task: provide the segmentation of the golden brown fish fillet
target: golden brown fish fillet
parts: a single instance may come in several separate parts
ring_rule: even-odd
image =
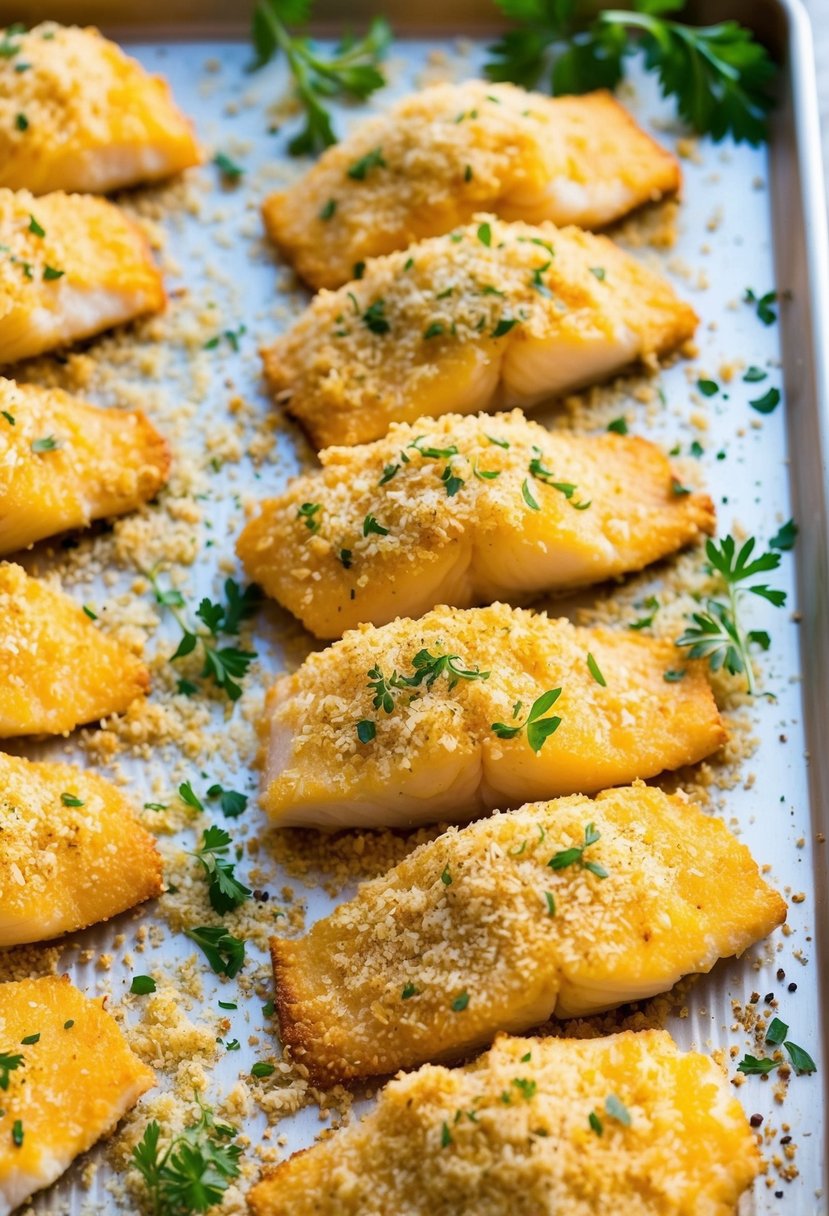
[[[451,413],[465,414],[517,406],[525,409],[577,387],[606,379],[635,361],[668,353],[692,336],[698,320],[692,308],[678,298],[670,284],[604,237],[570,228],[504,222],[481,215],[469,226],[367,263],[363,277],[334,292],[321,292],[288,331],[262,352],[266,377],[275,396],[302,425],[317,448],[367,442],[384,436],[391,424]]]
[[[98,197],[52,193],[38,198],[29,192],[0,189],[0,364],[7,364],[92,335],[164,308],[165,296],[161,274],[154,261],[144,230],[115,205]]]
[[[192,126],[177,107],[164,77],[149,75],[139,63],[91,27],[63,26],[47,20],[26,33],[0,31],[5,51],[0,63],[0,185],[41,195],[55,189],[100,194],[167,177],[203,160]]]
[[[647,1030],[584,1040],[499,1037],[490,1051],[461,1069],[427,1066],[389,1082],[369,1115],[276,1167],[248,1194],[253,1216],[538,1216],[549,1213],[574,1216],[734,1216],[738,1199],[760,1171],[761,1157],[745,1115],[721,1071],[707,1055],[680,1052],[665,1031]]]
[[[346,139],[328,149],[305,175],[287,189],[267,197],[262,211],[268,233],[305,280],[315,287],[337,287],[355,277],[355,264],[446,232],[486,209],[507,220],[602,227],[642,204],[678,191],[681,173],[676,159],[647,136],[607,91],[555,99],[508,85],[473,81],[433,86],[401,100],[385,113],[362,122]]]
[[[111,714],[124,712],[135,699],[149,690],[149,674],[142,661],[122,644],[101,631],[77,603],[64,594],[27,575],[20,566],[3,561],[0,572],[0,738],[34,734],[58,734]]]
[[[154,1072],[134,1055],[117,1023],[104,1009],[108,997],[88,999],[65,978],[49,977],[0,984],[0,1051],[18,1061],[8,1074],[8,1088],[3,1090],[0,1105],[0,1212],[5,1216],[35,1192],[54,1183],[77,1156],[113,1129],[117,1122],[155,1082]]]
[[[46,940],[110,918],[163,891],[161,862],[153,838],[135,818],[129,802],[115,786],[94,773],[61,763],[34,763],[23,758],[0,754],[0,948]]]
[[[593,800],[579,796],[530,805],[450,831],[419,848],[386,874],[362,885],[354,898],[317,923],[303,939],[271,941],[282,1040],[323,1088],[355,1077],[389,1074],[427,1062],[455,1058],[491,1042],[498,1030],[522,1032],[552,1017],[580,1017],[669,990],[685,974],[709,971],[719,958],[738,955],[785,920],[786,902],[764,882],[748,850],[722,824],[686,799],[641,784],[602,792]]]
[[[426,822],[464,822],[489,809],[580,792],[588,793],[696,762],[716,750],[727,738],[702,663],[682,660],[673,642],[629,632],[574,627],[569,621],[497,604],[468,610],[438,607],[419,620],[400,619],[379,628],[363,625],[320,653],[312,653],[293,675],[280,677],[269,691],[262,728],[267,744],[261,803],[276,825],[337,829],[358,826],[406,827]]]
[[[4,556],[63,530],[87,526],[92,520],[122,514],[153,498],[166,481],[170,462],[168,445],[142,412],[98,408],[55,388],[47,389],[0,378],[0,555]]]
[[[714,507],[707,495],[690,493],[682,486],[661,449],[644,439],[613,434],[581,436],[562,431],[550,432],[516,412],[495,417],[451,415],[393,426],[385,438],[367,446],[330,448],[321,454],[322,469],[293,479],[280,497],[265,501],[238,541],[237,550],[251,579],[292,612],[318,637],[333,638],[365,621],[382,625],[399,615],[416,617],[442,602],[461,608],[494,600],[525,601],[542,592],[569,589],[637,570],[714,530]],[[378,520],[385,533],[364,532],[366,519]]]

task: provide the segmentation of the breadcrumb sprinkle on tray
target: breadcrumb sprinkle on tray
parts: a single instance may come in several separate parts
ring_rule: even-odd
[[[13,559],[82,606],[98,630],[144,657],[152,690],[118,715],[47,742],[8,744],[14,754],[91,766],[120,789],[159,841],[167,888],[158,900],[58,942],[0,953],[2,979],[68,973],[86,994],[104,996],[139,1058],[156,1070],[159,1082],[108,1141],[80,1160],[33,1211],[134,1211],[142,1192],[129,1155],[152,1117],[172,1134],[194,1120],[199,1099],[240,1130],[241,1173],[215,1211],[240,1216],[262,1165],[274,1165],[362,1108],[372,1084],[320,1091],[277,1039],[268,938],[294,939],[353,892],[359,881],[379,875],[440,832],[440,824],[414,833],[351,831],[326,839],[310,831],[272,829],[258,804],[258,724],[269,685],[320,647],[289,614],[269,601],[214,636],[198,613],[203,598],[226,611],[247,582],[235,554],[235,540],[261,500],[283,494],[288,476],[318,467],[306,440],[271,402],[262,382],[258,348],[293,325],[309,297],[264,236],[259,209],[265,195],[288,187],[304,167],[284,154],[294,118],[278,109],[283,81],[275,67],[249,78],[247,47],[183,44],[134,48],[146,68],[167,75],[183,113],[195,116],[199,139],[211,154],[222,150],[244,169],[235,185],[211,163],[163,185],[133,191],[115,199],[142,228],[165,273],[167,310],[62,352],[15,366],[15,378],[69,392],[96,406],[142,412],[170,446],[168,484],[129,514],[39,543]],[[768,197],[752,183],[768,173],[764,150],[715,146],[686,138],[657,97],[655,83],[633,72],[623,100],[662,144],[683,157],[684,195],[626,220],[613,233],[622,246],[670,281],[704,321],[682,353],[533,414],[548,430],[594,434],[614,430],[657,440],[669,453],[681,485],[712,495],[722,535],[755,536],[763,550],[789,518],[784,408],[762,414],[749,403],[782,384],[778,330],[741,299],[749,287],[760,297],[774,286],[770,242],[747,234],[769,232]],[[814,1081],[785,1062],[764,1077],[736,1071],[743,1057],[770,1054],[765,1035],[773,1015],[787,1024],[795,1041],[817,1054],[812,900],[798,898],[808,883],[813,851],[826,848],[809,830],[792,557],[785,552],[773,583],[790,594],[783,611],[756,596],[747,607],[751,629],[770,633],[771,649],[755,654],[760,695],[750,698],[740,677],[715,672],[711,681],[729,732],[729,744],[707,761],[658,781],[669,793],[681,787],[747,843],[768,882],[788,897],[789,922],[768,940],[667,994],[613,1013],[544,1027],[544,1032],[587,1038],[618,1030],[667,1027],[679,1044],[716,1056],[751,1120],[766,1165],[755,1190],[756,1212],[770,1215],[810,1202],[819,1144]],[[697,546],[623,581],[538,604],[577,623],[674,640],[716,584]],[[393,84],[364,108],[377,110],[427,79],[464,79],[478,68],[481,50],[414,42],[394,51]],[[217,914],[199,851],[211,826],[230,834],[227,859],[251,895],[237,907]],[[220,923],[247,948],[237,975],[218,975],[186,930]],[[204,669],[206,644],[253,654],[235,700]],[[198,635],[193,651],[170,662],[185,630]],[[362,108],[337,116],[343,127],[364,117]],[[149,977],[155,991],[131,991],[135,977]]]

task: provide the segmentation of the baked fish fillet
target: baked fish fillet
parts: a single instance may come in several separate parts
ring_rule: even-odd
[[[304,939],[271,941],[282,1042],[289,1044],[317,1083],[326,1086],[357,1077],[388,1074],[426,1062],[457,1057],[491,1042],[499,1028],[520,1033],[552,1017],[581,1017],[666,991],[687,973],[709,971],[719,958],[738,955],[784,921],[785,901],[764,882],[748,850],[721,823],[684,798],[639,784],[603,792],[594,800],[579,796],[531,805],[450,831],[421,847],[385,875],[362,885],[353,899],[316,923]]]
[[[122,644],[101,631],[74,600],[37,579],[28,576],[19,565],[3,561],[0,570],[0,738],[34,734],[59,734],[114,713],[124,712],[135,699],[149,691],[149,673],[141,660]]]
[[[144,231],[118,207],[104,199],[89,196],[52,193],[39,198],[27,191],[0,190],[0,364],[10,363],[92,335],[164,308],[165,296],[161,274],[156,266]]]
[[[419,620],[400,619],[378,628],[364,624],[321,652],[311,654],[294,674],[280,677],[268,693],[262,730],[268,741],[261,803],[276,825],[338,829],[360,826],[408,827],[427,822],[464,822],[493,807],[516,807],[528,801],[599,790],[693,763],[715,751],[727,738],[702,663],[682,660],[673,643],[630,632],[575,627],[568,621],[497,604],[468,610],[438,607]]]
[[[107,997],[88,999],[65,978],[49,977],[0,984],[0,1052],[16,1061],[8,1073],[8,1088],[3,1090],[0,1105],[0,1216],[6,1216],[34,1193],[52,1184],[69,1166],[74,1159],[113,1129],[120,1119],[155,1082],[154,1072],[133,1054],[120,1028],[104,1008]]]
[[[55,190],[102,193],[169,176],[202,160],[191,124],[175,106],[168,85],[161,77],[149,75],[140,64],[93,28],[66,27],[47,21],[26,32],[0,31],[4,50],[0,65],[0,186],[43,194]]]
[[[615,1216],[621,1210],[628,1216],[734,1216],[738,1199],[760,1171],[761,1158],[745,1114],[721,1072],[709,1057],[693,1052],[681,1053],[665,1031],[646,1030],[590,1039],[517,1038],[501,1035],[491,1050],[461,1069],[427,1066],[389,1082],[370,1114],[273,1169],[248,1195],[254,1216],[527,1216]]]
[[[63,530],[87,526],[93,520],[126,513],[154,497],[167,479],[170,461],[168,445],[142,412],[99,408],[54,388],[47,389],[0,378],[0,555],[6,555]]]
[[[679,299],[668,282],[603,237],[576,229],[503,223],[491,217],[481,217],[464,228],[367,263],[363,277],[334,292],[320,292],[292,327],[262,352],[266,377],[276,397],[301,424],[317,447],[368,442],[385,435],[392,422],[518,406],[525,409],[577,387],[609,377],[635,361],[673,351],[694,333],[698,318],[691,307]]]
[[[681,484],[662,450],[645,439],[608,433],[592,436],[549,431],[516,412],[495,417],[451,415],[393,426],[385,438],[369,445],[331,448],[321,453],[322,469],[294,479],[280,497],[266,501],[240,537],[236,548],[250,576],[319,637],[333,638],[364,621],[382,625],[400,615],[416,617],[441,602],[461,607],[498,600],[521,601],[538,594],[593,583],[639,569],[714,530],[714,507],[707,495],[691,493]],[[363,532],[366,519],[379,521],[385,533]]]
[[[676,159],[647,136],[607,91],[553,99],[509,85],[473,81],[435,86],[403,99],[383,114],[361,123],[347,139],[331,148],[289,189],[268,196],[262,210],[268,233],[304,279],[314,287],[336,287],[353,278],[355,264],[450,230],[485,209],[506,219],[576,225],[586,228],[602,227],[636,207],[679,190],[680,172]]]
[[[0,753],[0,947],[43,941],[107,919],[162,892],[162,865],[153,839],[134,816],[127,798],[113,785],[92,772],[61,763],[41,763]]]

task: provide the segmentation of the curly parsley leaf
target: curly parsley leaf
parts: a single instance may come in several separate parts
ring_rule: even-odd
[[[545,716],[561,695],[561,687],[545,692],[534,701],[524,722],[508,724],[502,722],[492,723],[491,730],[500,738],[513,739],[526,729],[527,741],[534,753],[538,754],[546,741],[557,729],[561,722],[561,718],[556,716]],[[513,719],[517,718],[522,702],[517,702],[513,712]]]
[[[185,931],[185,935],[193,941],[201,948],[214,972],[233,978],[238,974],[245,960],[245,941],[231,935],[223,925],[201,926]]]
[[[211,905],[217,913],[224,914],[239,906],[251,897],[252,891],[239,881],[235,876],[235,866],[227,857],[232,841],[228,831],[214,825],[204,831],[201,846],[193,854],[201,863],[209,883],[208,892]]]
[[[200,1103],[200,1116],[197,1122],[173,1138],[165,1148],[161,1148],[161,1126],[154,1119],[146,1126],[143,1137],[133,1150],[131,1162],[143,1178],[154,1216],[187,1216],[191,1213],[204,1213],[220,1202],[228,1186],[240,1173],[239,1160],[243,1148],[230,1142],[237,1136],[236,1128],[216,1123],[209,1108]]]

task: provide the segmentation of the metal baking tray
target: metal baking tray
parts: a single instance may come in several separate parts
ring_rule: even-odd
[[[661,373],[667,407],[650,411],[619,390],[633,430],[686,450],[691,437],[703,441],[702,473],[717,504],[723,533],[735,523],[766,539],[792,514],[801,527],[796,551],[783,560],[777,585],[787,586],[792,613],[757,606],[752,625],[773,633],[773,648],[762,662],[764,692],[749,710],[759,746],[743,768],[743,780],[715,800],[782,892],[806,894],[803,902],[790,902],[790,934],[718,967],[688,992],[688,1016],[669,1025],[681,1046],[745,1051],[749,1038],[733,1018],[732,1002],[774,991],[792,1034],[818,1061],[818,1075],[793,1079],[784,1107],[775,1106],[771,1085],[752,1077],[738,1090],[747,1107],[777,1129],[767,1155],[777,1154],[784,1121],[796,1147],[797,1178],[782,1183],[772,1165],[739,1210],[745,1215],[825,1213],[825,1062],[829,1060],[826,836],[829,832],[829,752],[825,740],[829,686],[829,543],[826,464],[829,385],[825,338],[829,330],[829,270],[812,47],[807,17],[798,0],[715,0],[693,7],[700,21],[734,17],[756,29],[782,65],[768,149],[701,143],[683,163],[686,183],[677,246],[660,257],[668,273],[690,267],[677,283],[702,315],[698,357]],[[210,163],[190,177],[195,210],[173,192],[168,212],[152,216],[165,232],[171,307],[166,319],[136,332],[134,353],[114,355],[106,338],[87,345],[79,361],[42,360],[25,374],[53,376],[101,404],[142,404],[169,438],[183,478],[172,484],[184,519],[192,507],[201,517],[186,526],[200,542],[198,560],[176,572],[189,603],[217,590],[234,565],[233,541],[242,517],[238,498],[276,492],[307,452],[295,432],[266,429],[274,414],[260,381],[257,345],[289,322],[306,298],[263,241],[257,208],[264,194],[299,168],[284,155],[291,121],[273,109],[287,88],[281,63],[250,76],[245,16],[222,0],[146,0],[142,6],[113,5],[103,0],[52,0],[48,16],[67,22],[95,22],[168,80],[210,150],[230,151],[247,169],[242,185],[227,189]],[[252,795],[247,813],[229,824],[239,839],[261,837],[262,847],[241,864],[272,897],[261,909],[261,933],[248,947],[247,992],[216,979],[197,955],[203,996],[182,995],[182,1013],[223,1042],[208,1070],[208,1099],[218,1105],[257,1060],[279,1052],[261,1007],[270,994],[265,939],[275,916],[305,904],[309,923],[343,896],[324,889],[346,844],[308,853],[310,867],[304,882],[283,872],[255,799],[252,720],[271,673],[301,660],[311,642],[272,606],[259,614],[255,642],[261,656],[228,728],[216,703],[200,746],[151,737],[143,758],[126,751],[108,760],[89,746],[94,731],[24,749],[29,755],[70,757],[125,779],[137,802],[170,801],[180,780],[202,792],[213,779]],[[34,954],[0,957],[0,978],[22,965],[65,970],[88,993],[107,993],[130,1027],[142,1020],[147,998],[125,999],[133,973],[154,972],[178,984],[177,968],[197,951],[149,905]],[[432,75],[474,75],[498,16],[485,0],[447,0],[414,6],[388,0],[383,7],[401,37],[391,51],[391,86],[372,100],[373,109]],[[178,636],[169,619],[157,624],[151,597],[138,591],[131,559],[111,569],[109,581],[72,568],[60,544],[45,544],[24,557],[30,571],[60,574],[66,591],[147,629],[147,654],[170,654]],[[102,1145],[32,1205],[38,1213],[120,1212],[117,1177]],[[784,405],[762,420],[748,408],[749,388],[738,376],[714,404],[695,401],[693,380],[736,358],[767,367],[784,394]],[[626,104],[671,147],[682,134],[652,80],[633,69]],[[269,1142],[276,1158],[310,1143],[323,1124],[313,1104],[280,1121]],[[222,431],[234,396],[249,410],[251,443],[237,459],[228,459]],[[316,6],[321,30],[363,21],[375,4],[331,1]],[[778,324],[765,328],[740,300],[746,287],[764,292],[775,285],[781,297]],[[254,1164],[265,1120],[256,1102],[234,1119],[250,1139]],[[204,351],[203,339],[244,324],[239,353]],[[42,20],[41,4],[0,2],[0,22]],[[109,554],[117,529],[80,538],[82,552]],[[165,849],[194,847],[198,834],[186,822],[178,836],[164,836]],[[363,117],[366,107],[338,108],[339,129]],[[256,1087],[273,1104],[280,1098],[275,1078]],[[130,194],[127,204],[146,208],[154,191]],[[694,430],[690,419],[706,407],[707,431]],[[151,928],[143,953],[134,951],[135,933]],[[242,1211],[242,1187],[229,1192],[229,1207]],[[216,1000],[238,1000],[238,1011],[222,1014]],[[240,1039],[241,1050],[227,1053],[224,1040]],[[161,1090],[171,1086],[171,1073],[159,1072]],[[184,1088],[192,1061],[178,1066]],[[155,364],[154,335],[165,353]],[[225,822],[209,803],[210,821]]]

